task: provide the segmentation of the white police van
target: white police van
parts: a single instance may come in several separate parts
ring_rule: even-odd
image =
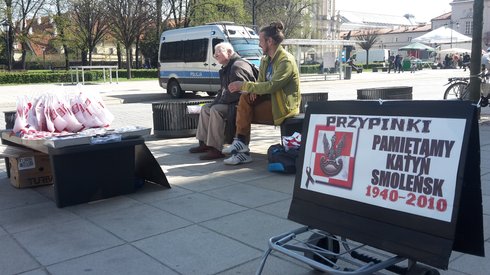
[[[161,87],[167,90],[168,94],[175,98],[181,98],[186,91],[196,92],[201,91],[206,92],[210,95],[215,95],[220,88],[219,72],[221,66],[214,57],[214,46],[221,42],[227,42],[231,43],[238,54],[258,67],[263,52],[259,46],[259,36],[254,30],[248,27],[237,25],[232,22],[218,22],[200,26],[170,30],[163,32],[160,39],[159,60],[159,82]]]

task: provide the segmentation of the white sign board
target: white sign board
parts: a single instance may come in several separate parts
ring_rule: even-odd
[[[304,165],[301,180],[301,188],[316,192],[425,217],[450,222],[454,204],[456,183],[466,119],[424,117],[380,116],[312,114],[309,122],[308,137],[305,146]]]

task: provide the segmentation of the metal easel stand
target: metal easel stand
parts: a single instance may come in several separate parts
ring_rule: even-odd
[[[340,275],[350,274],[361,275],[366,275],[373,274],[384,269],[397,274],[423,274],[427,275],[432,274],[436,275],[439,274],[438,270],[424,265],[418,264],[415,261],[399,256],[362,244],[341,238],[335,236],[329,233],[304,226],[295,230],[273,237],[269,239],[269,247],[263,256],[258,269],[255,275],[261,275],[268,256],[274,251],[276,251],[293,258],[308,265],[318,271],[326,272],[327,274]],[[407,260],[406,266],[401,266],[396,264]]]

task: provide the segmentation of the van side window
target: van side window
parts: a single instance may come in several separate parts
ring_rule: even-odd
[[[212,52],[214,57],[215,51],[215,46],[220,43],[225,41],[222,39],[217,38],[213,38],[212,41]]]
[[[160,62],[181,62],[184,60],[183,53],[183,41],[175,41],[177,42],[173,42],[163,43],[160,50]]]
[[[202,62],[206,61],[208,46],[209,40],[207,39],[198,39],[194,40],[188,40],[184,42],[184,61],[187,62]]]

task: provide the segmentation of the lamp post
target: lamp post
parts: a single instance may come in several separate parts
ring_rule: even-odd
[[[46,48],[44,47],[40,48],[42,49],[43,57],[43,69],[46,69],[45,60],[45,52]]]
[[[459,28],[459,22],[456,22],[452,20],[449,21],[450,31],[451,29],[450,36],[450,48],[452,48],[453,40],[453,24],[456,24],[456,27]],[[446,25],[447,27],[447,24]]]
[[[10,44],[9,38],[10,34],[10,26],[7,21],[8,20],[4,20],[2,24],[2,28],[4,32],[6,39],[5,37],[6,43],[6,55],[7,55],[6,59],[7,63],[7,67],[10,72],[11,68],[11,63]]]
[[[252,24],[254,29],[256,30],[256,4],[257,6],[256,0],[252,0]]]

